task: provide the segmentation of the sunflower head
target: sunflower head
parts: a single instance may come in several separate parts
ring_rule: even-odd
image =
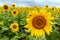
[[[12,4],[12,7],[16,7],[16,5],[14,4]]]
[[[48,4],[44,7],[48,8],[49,7]]]
[[[30,32],[32,36],[41,37],[45,37],[45,33],[47,33],[47,35],[51,34],[49,33],[52,32],[52,25],[50,25],[55,23],[50,20],[53,20],[55,18],[51,17],[51,12],[46,12],[48,11],[44,9],[40,9],[38,13],[36,10],[34,10],[30,11],[27,17],[26,22],[27,20],[27,25],[24,26],[26,29],[27,27]]]
[[[60,14],[60,7],[58,10],[58,14]]]
[[[56,7],[52,7],[51,9],[52,11],[56,10]]]
[[[38,6],[34,6],[33,9],[34,11],[35,9],[38,10],[41,8]]]
[[[46,21],[44,17],[42,16],[37,16],[33,18],[32,23],[32,24],[35,28],[40,29],[44,28],[45,24],[46,26]]]
[[[14,9],[12,12],[12,15],[15,16],[18,14],[18,11]]]
[[[8,11],[9,10],[9,6],[6,4],[4,4],[2,8],[4,12],[5,11]]]
[[[58,11],[60,11],[60,8],[58,8]]]
[[[17,32],[19,28],[19,27],[18,23],[12,23],[10,26],[11,31],[13,32]]]
[[[58,14],[60,14],[60,11],[58,11]]]

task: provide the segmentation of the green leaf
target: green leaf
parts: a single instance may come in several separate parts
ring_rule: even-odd
[[[4,31],[10,29],[7,27],[2,27],[3,32]]]
[[[19,32],[18,34],[19,38],[25,37],[27,35],[25,33]]]
[[[39,40],[48,40],[45,38],[40,37],[40,38],[37,39]]]
[[[28,13],[24,12],[25,13],[22,13],[20,17],[22,18],[26,18]]]
[[[2,38],[0,38],[0,40],[9,40],[9,38],[5,36]]]
[[[50,37],[49,35],[47,39],[50,40],[57,40],[58,33],[58,29],[55,25],[53,31],[50,35]]]
[[[15,37],[11,38],[11,40],[18,40],[18,36],[13,36]]]
[[[60,18],[59,18],[54,21],[59,25],[60,25]]]
[[[20,19],[23,21],[24,21],[27,19],[25,18]]]
[[[36,40],[36,38],[30,35],[27,35],[26,38],[26,40]]]
[[[21,26],[22,25],[25,25],[26,23],[26,21],[20,21]]]

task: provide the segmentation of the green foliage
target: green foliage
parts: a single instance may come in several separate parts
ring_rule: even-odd
[[[29,35],[31,34],[29,33],[28,32],[24,27],[24,25],[28,24],[26,23],[26,19],[28,14],[28,12],[21,12],[21,10],[19,10],[17,16],[12,15],[13,8],[12,10],[12,8],[6,12],[3,11],[1,7],[0,8],[0,40],[19,40],[17,39],[24,40],[60,40],[60,35],[59,37],[60,33],[60,17],[59,18],[60,15],[58,15],[58,10],[51,11],[49,8],[47,12],[51,12],[51,14],[54,18],[57,14],[58,18],[55,18],[54,22],[58,25],[59,25],[59,26],[53,25],[53,31],[48,37],[46,34],[46,38],[42,38],[42,37],[37,38],[33,36]],[[11,23],[14,23],[12,22],[17,22],[19,25],[19,31],[17,32],[12,32],[10,28]],[[17,10],[17,9],[16,8],[16,10]],[[28,10],[27,9],[27,11],[28,11]],[[38,11],[39,11],[39,10],[38,9]]]

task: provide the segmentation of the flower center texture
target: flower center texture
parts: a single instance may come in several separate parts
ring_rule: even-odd
[[[37,29],[41,29],[45,27],[46,23],[46,21],[44,17],[42,16],[37,16],[35,17],[34,17],[32,21],[32,25]]]
[[[15,25],[13,25],[13,29],[16,29],[18,27]]]
[[[4,9],[8,9],[8,5],[7,7],[5,4]]]

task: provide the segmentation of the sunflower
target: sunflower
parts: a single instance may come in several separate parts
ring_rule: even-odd
[[[58,11],[60,11],[60,8],[58,8]]]
[[[46,4],[45,7],[45,9],[49,11],[50,9],[48,4]]]
[[[60,14],[60,11],[58,11],[58,14]]]
[[[13,4],[12,3],[12,7],[15,7],[17,5]]]
[[[12,12],[12,15],[16,16],[18,13],[18,11],[14,9]]]
[[[13,32],[17,32],[19,28],[18,25],[18,23],[15,23],[15,22],[11,24],[10,27],[11,31]]]
[[[52,18],[51,16],[51,12],[48,12],[44,9],[40,9],[38,13],[36,10],[34,10],[30,11],[28,15],[26,20],[27,22],[27,24],[23,27],[28,28],[28,30],[32,36],[35,36],[36,38],[41,37],[45,37],[45,33],[48,35],[50,35],[50,32],[52,32],[52,24],[56,24],[50,20],[54,20],[53,16]]]
[[[54,17],[56,20],[59,16],[59,12],[57,12],[54,16]]]
[[[44,7],[48,8],[49,7],[48,4]]]
[[[4,4],[2,8],[4,12],[5,11],[8,11],[9,10],[9,6],[6,4]]]
[[[39,6],[35,6],[31,9],[35,10],[39,10],[41,8]]]
[[[52,7],[51,10],[54,11],[56,10],[56,7]]]

